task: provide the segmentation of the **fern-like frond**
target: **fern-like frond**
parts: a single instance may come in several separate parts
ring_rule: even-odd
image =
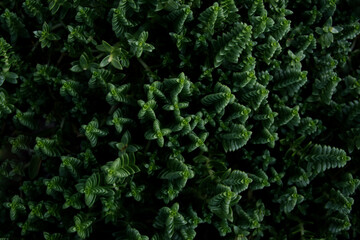
[[[312,148],[309,153],[303,157],[304,159],[307,163],[307,170],[316,173],[320,173],[328,169],[333,168],[340,168],[344,166],[351,159],[346,153],[344,150],[337,148],[328,146],[324,146],[317,144],[315,144]]]
[[[246,47],[249,44],[252,32],[252,27],[244,23],[236,23],[233,29],[229,32],[224,34],[220,37],[218,37],[216,41],[213,42],[213,44],[216,54],[214,61],[214,67],[218,67],[222,64],[224,60],[226,60],[232,63],[237,63],[241,53]]]

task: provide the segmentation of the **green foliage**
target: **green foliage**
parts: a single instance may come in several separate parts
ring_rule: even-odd
[[[359,185],[360,116],[359,21],[359,0],[215,0],[211,1],[191,0],[16,0],[2,0],[0,7],[0,238],[13,240],[28,239],[64,240],[75,239],[132,239],[143,240],[240,239],[244,240],[273,239],[360,239]]]
[[[146,236],[140,234],[140,232],[136,229],[129,226],[131,225],[128,225],[126,231],[126,235],[129,239],[140,240],[147,240],[150,239]]]
[[[216,93],[205,96],[201,101],[204,105],[208,106],[210,105],[214,105],[216,112],[219,113],[224,110],[225,107],[230,103],[234,102],[235,98],[235,97],[231,92],[230,88],[226,86],[219,83],[218,82],[215,86],[214,91],[218,93]]]
[[[247,143],[251,136],[252,132],[247,130],[243,125],[239,124],[235,124],[230,127],[228,132],[224,132],[220,134],[220,138],[222,139],[222,144],[225,151],[226,152],[231,151],[235,151],[239,149],[245,145]]]
[[[98,195],[103,195],[108,193],[107,189],[101,186],[100,185],[100,176],[98,173],[94,173],[89,177],[85,179],[81,179],[79,183],[75,186],[77,190],[85,195],[85,203],[90,209],[94,204]]]
[[[160,173],[160,178],[169,180],[169,182],[173,185],[174,189],[175,190],[180,192],[181,189],[184,188],[188,180],[194,178],[194,172],[191,168],[191,166],[186,165],[186,164],[177,158],[173,157],[171,157],[168,161],[167,166],[168,164],[168,168]]]
[[[26,13],[31,17],[36,17],[38,22],[41,23],[43,22],[44,17],[46,9],[45,8],[42,2],[38,0],[27,0],[23,2],[23,7]]]
[[[150,119],[154,120],[156,119],[156,115],[154,109],[156,106],[156,101],[152,99],[147,102],[145,102],[142,100],[138,100],[138,104],[141,108],[138,114],[138,118],[141,119],[147,118]]]
[[[19,136],[13,138],[9,138],[9,142],[12,146],[11,150],[13,153],[17,153],[21,151],[22,150],[29,150],[31,149],[30,145],[31,141],[31,138],[28,137],[23,135],[19,135]]]
[[[216,1],[211,7],[209,7],[204,11],[200,14],[199,19],[200,22],[199,27],[205,34],[208,34],[213,35],[215,31],[215,27],[219,28],[224,23],[222,22],[225,18],[224,13],[224,9],[221,7],[219,5]]]
[[[75,20],[81,23],[84,23],[90,27],[93,27],[95,21],[97,16],[96,17],[96,13],[95,9],[91,9],[93,8],[79,6],[78,9],[78,11],[75,17]]]
[[[36,124],[33,118],[35,114],[32,112],[27,112],[23,113],[19,110],[17,110],[16,113],[13,118],[14,122],[17,122],[26,127],[33,130],[36,128]]]
[[[241,197],[237,194],[232,192],[229,187],[224,186],[222,185],[218,185],[216,190],[221,191],[221,192],[210,199],[208,208],[209,207],[210,211],[222,219],[226,219],[232,222],[233,220],[233,212],[231,207],[237,203],[240,199]]]
[[[26,207],[25,207],[23,199],[21,198],[17,195],[16,195],[12,197],[11,202],[7,202],[3,203],[3,206],[6,208],[10,209],[10,219],[13,221],[15,221],[21,213],[25,213],[26,211]]]
[[[111,9],[113,13],[112,18],[112,29],[115,33],[117,37],[120,37],[123,33],[125,29],[125,28],[134,27],[136,24],[132,21],[127,19],[128,10],[127,6],[130,1],[120,1],[117,8],[113,8]],[[133,6],[135,3],[136,2],[133,2]]]
[[[144,137],[148,140],[154,140],[156,139],[159,146],[162,147],[164,146],[164,141],[165,143],[164,136],[165,136],[171,133],[171,130],[166,128],[162,129],[160,128],[160,124],[159,120],[155,119],[153,123],[153,129],[146,132],[145,133]]]
[[[43,48],[47,47],[51,47],[52,41],[55,41],[60,39],[61,38],[57,35],[53,33],[50,33],[50,28],[46,22],[45,21],[42,27],[42,30],[34,31],[34,34],[37,39],[38,37],[41,44],[42,49]]]
[[[5,39],[1,38],[0,39],[0,57],[1,55],[0,65],[2,69],[2,71],[0,74],[0,86],[4,84],[5,80],[6,81],[10,83],[16,84],[17,82],[18,75],[15,73],[10,71],[10,68],[15,67],[18,62],[19,62],[18,58],[14,53],[10,44],[7,43]]]
[[[297,193],[297,188],[294,186],[285,191],[287,192],[279,197],[278,202],[281,204],[283,212],[287,213],[291,212],[295,208],[296,204],[299,204],[304,201],[304,197],[301,195]]]
[[[47,232],[44,232],[43,235],[45,240],[58,240],[62,239],[62,235],[58,233],[51,234]]]
[[[113,113],[112,118],[113,119],[109,119],[107,122],[108,125],[114,125],[115,128],[118,133],[122,133],[124,126],[125,125],[130,124],[135,122],[129,118],[123,117],[123,115],[120,109],[118,109]]]
[[[1,118],[5,117],[4,118],[13,111],[14,107],[15,106],[8,102],[9,101],[7,96],[4,92],[0,92],[0,115]]]
[[[29,34],[23,22],[16,13],[13,12],[8,9],[4,10],[0,17],[1,23],[5,25],[6,27],[5,26],[6,31],[8,31],[11,37],[11,41],[12,43],[16,42],[19,36],[27,38],[28,36],[29,38]]]
[[[108,184],[112,184],[119,180],[120,179],[125,178],[136,173],[140,171],[140,169],[135,164],[135,158],[134,154],[130,154],[130,157],[129,155],[125,153],[118,158],[114,161],[111,161],[102,167],[102,169],[106,174],[105,179]]]
[[[222,182],[224,185],[229,186],[230,186],[232,191],[237,194],[247,189],[249,185],[253,180],[252,179],[248,177],[246,173],[238,170],[233,170],[230,175],[225,178]]]
[[[312,149],[311,149],[309,153],[304,159],[307,163],[307,170],[310,171],[312,170],[315,173],[319,173],[331,168],[343,167],[346,163],[351,158],[347,156],[345,151],[340,149],[334,148],[327,146],[314,145]]]
[[[97,65],[97,64],[92,62],[91,56],[90,56],[85,52],[82,54],[81,55],[79,61],[76,61],[72,63],[74,65],[70,70],[74,72],[79,72],[88,70],[88,69],[92,71],[96,69]]]
[[[102,44],[97,46],[97,50],[107,53],[108,55],[102,59],[99,66],[102,68],[106,66],[111,63],[113,67],[118,68],[116,69],[122,70],[124,66],[125,67],[129,67],[129,63],[127,55],[128,55],[128,52],[120,47],[118,47],[112,46],[105,41],[103,41]]]
[[[61,157],[62,163],[59,169],[60,172],[64,171],[65,169],[70,172],[71,175],[76,178],[79,176],[78,171],[78,170],[81,165],[81,161],[78,159],[73,157],[67,156],[63,156]]]
[[[154,50],[154,46],[148,43],[146,43],[146,41],[148,38],[148,32],[144,32],[146,31],[140,33],[138,39],[135,39],[130,35],[127,36],[131,51],[137,58],[140,58],[143,52],[144,51],[148,52],[152,52]]]
[[[180,212],[179,214],[179,205],[178,203],[174,203],[171,208],[165,207],[164,207],[160,209],[153,225],[156,228],[163,229],[163,234],[165,239],[171,239],[174,235],[175,231],[179,231],[179,230],[182,226],[186,224],[186,220],[184,218]]]
[[[225,33],[215,41],[213,43],[216,54],[214,61],[214,67],[218,67],[222,64],[224,60],[228,61],[231,63],[237,63],[241,53],[250,43],[250,40],[252,31],[252,27],[244,23],[236,23],[233,29],[229,32]]]
[[[76,232],[78,236],[82,239],[89,237],[89,236],[92,231],[92,224],[95,220],[95,218],[91,217],[87,217],[86,215],[82,214],[76,214],[78,215],[74,216],[74,226],[73,226],[69,228],[69,232]]]
[[[60,156],[61,152],[61,148],[59,147],[57,139],[46,139],[38,137],[36,137],[36,144],[34,148],[34,151],[41,153],[47,156],[52,157]]]
[[[128,102],[127,98],[125,94],[128,90],[130,86],[129,84],[123,85],[117,88],[112,84],[110,83],[108,84],[109,88],[109,92],[107,96],[106,97],[107,102],[111,105],[115,105],[117,102],[121,102],[126,103]]]
[[[46,192],[49,195],[53,195],[57,192],[63,192],[65,191],[65,187],[64,187],[66,182],[66,178],[58,176],[56,176],[50,179],[44,179],[43,182],[46,187],[47,187]]]
[[[101,130],[99,128],[99,124],[97,119],[95,117],[90,123],[86,125],[82,125],[81,130],[83,130],[86,136],[90,142],[91,146],[94,147],[96,146],[98,137],[107,135],[107,131]]]

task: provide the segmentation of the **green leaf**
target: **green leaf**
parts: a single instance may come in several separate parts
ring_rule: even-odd
[[[87,137],[90,142],[91,146],[94,147],[96,146],[98,137],[102,137],[107,135],[109,133],[105,130],[100,130],[98,120],[95,118],[94,117],[90,123],[86,125],[82,125],[81,128],[82,131],[85,132],[85,136]]]
[[[112,66],[116,68],[117,69],[122,70],[123,68],[121,64],[120,60],[116,59],[111,61]]]
[[[57,140],[58,139],[48,139],[37,137],[36,138],[36,144],[34,148],[35,151],[43,154],[50,157],[57,157],[61,155],[61,149]]]
[[[118,158],[114,161],[107,162],[102,168],[102,169],[106,174],[105,179],[108,184],[112,184],[116,182],[118,180],[122,178],[125,178],[136,173],[140,171],[140,169],[135,163],[135,156],[133,153],[129,155],[125,153]]]
[[[9,83],[16,84],[17,82],[18,75],[16,73],[10,72],[6,72],[5,74],[5,78]],[[0,79],[0,81],[0,87],[2,84]]]
[[[82,239],[88,238],[89,237],[91,232],[92,232],[92,225],[95,221],[95,218],[93,217],[89,217],[83,213],[78,213],[80,214],[75,215],[73,219],[74,219],[74,226],[71,227],[67,230],[70,232],[76,232],[78,236]]]
[[[218,194],[211,198],[208,204],[208,206],[211,212],[212,212],[222,219],[226,219],[230,221],[231,223],[233,220],[233,212],[231,206],[238,202],[239,201],[241,197],[234,193],[229,190]]]
[[[100,67],[104,67],[108,65],[112,60],[109,58],[112,56],[109,55],[104,58],[103,59],[100,63],[99,67],[100,65]]]

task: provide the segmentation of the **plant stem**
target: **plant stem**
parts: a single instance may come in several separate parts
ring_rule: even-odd
[[[305,240],[304,235],[304,227],[302,221],[299,225],[300,228],[301,240]]]
[[[151,73],[152,73],[151,69],[150,68],[141,58],[137,58],[138,62],[143,66],[145,70]]]
[[[151,143],[150,139],[147,143],[147,144],[145,148],[144,153],[146,154],[151,144]]]

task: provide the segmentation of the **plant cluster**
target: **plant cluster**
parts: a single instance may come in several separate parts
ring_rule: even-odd
[[[360,2],[356,0],[118,0],[2,0],[0,5],[0,237],[5,240],[28,239],[62,240],[71,239],[189,240],[194,239],[356,239],[360,237],[360,218],[359,195],[356,190],[360,184],[360,70],[359,66]]]

